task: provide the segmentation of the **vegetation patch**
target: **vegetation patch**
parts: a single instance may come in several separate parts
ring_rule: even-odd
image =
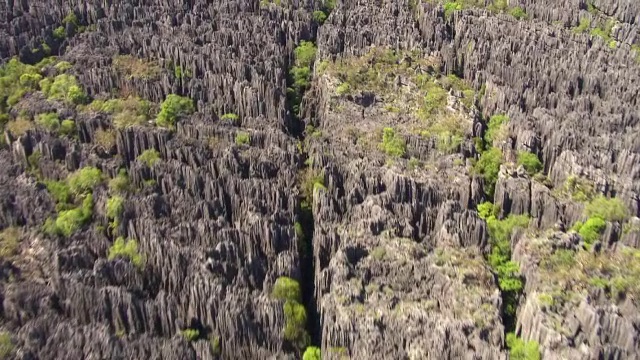
[[[120,169],[116,177],[110,180],[108,185],[109,189],[112,193],[126,193],[130,188],[130,181],[126,169]]]
[[[108,259],[111,260],[118,258],[122,258],[127,259],[135,266],[139,268],[144,267],[145,260],[143,255],[139,254],[137,243],[135,239],[130,239],[125,241],[124,237],[118,237],[110,248],[108,252]]]
[[[195,329],[187,328],[189,329],[184,329],[182,332],[182,334],[186,341],[191,342],[195,341],[200,337],[200,333],[199,330]]]
[[[287,277],[279,277],[275,283],[272,292],[272,297],[285,301],[284,305],[285,321],[284,338],[299,349],[304,349],[310,341],[309,335],[306,330],[307,317],[306,310],[302,304],[302,293],[298,281]]]
[[[61,210],[55,220],[51,218],[44,223],[44,231],[51,235],[62,235],[66,237],[69,237],[90,221],[93,213],[93,194],[87,194],[82,201],[82,203],[79,207],[66,210]]]
[[[492,199],[495,190],[495,186],[497,181],[500,168],[503,162],[503,156],[502,151],[498,148],[491,148],[490,150],[484,151],[474,166],[474,171],[479,174],[484,178],[485,182],[484,190],[487,195]]]
[[[113,125],[117,128],[125,128],[142,125],[146,123],[149,120],[151,111],[151,103],[143,99],[131,96],[129,98],[123,99],[95,100],[84,109],[86,111],[104,112],[113,115]]]
[[[617,250],[594,253],[586,250],[557,249],[549,240],[543,239],[535,245],[530,245],[537,247],[532,251],[541,261],[538,269],[540,278],[546,279],[540,290],[552,297],[552,311],[564,311],[563,305],[568,303],[573,306],[594,289],[603,289],[608,297],[615,303],[629,297],[636,305],[640,304],[640,250],[620,245]]]
[[[42,91],[48,98],[50,100],[57,100],[67,102],[65,103],[76,105],[83,104],[88,100],[88,96],[80,86],[74,76],[66,74],[56,75],[53,81],[47,78],[42,80],[39,84]]]
[[[249,145],[250,143],[250,137],[249,133],[241,131],[236,134],[235,141],[236,145],[240,145],[238,146],[245,145]]]
[[[191,99],[173,94],[169,94],[161,105],[161,109],[156,120],[156,125],[167,128],[173,128],[178,120],[182,117],[192,114],[195,110],[193,102]]]
[[[303,40],[294,50],[294,65],[289,72],[289,86],[287,90],[287,96],[294,114],[298,115],[300,110],[299,107],[305,90],[309,87],[312,76],[312,70],[311,68],[315,60],[317,49],[313,42]]]
[[[380,149],[386,154],[393,157],[404,157],[406,150],[406,142],[403,136],[395,133],[395,129],[388,127],[383,129],[382,143],[381,141],[380,145]]]
[[[103,181],[102,173],[99,168],[91,167],[84,167],[70,174],[67,178],[67,183],[71,192],[76,195],[82,195],[91,192],[93,188],[99,184]]]
[[[56,113],[45,113],[43,114],[38,114],[35,120],[37,124],[46,129],[50,131],[54,132],[58,130],[60,126],[60,119]]]
[[[149,167],[153,167],[156,163],[160,161],[160,153],[156,150],[152,148],[153,149],[148,149],[142,152],[136,159],[136,160],[141,162],[145,164]]]
[[[593,182],[583,178],[571,175],[565,181],[561,189],[554,190],[554,196],[562,198],[569,198],[575,201],[585,202],[592,200],[596,193]]]
[[[303,360],[321,360],[321,352],[320,348],[313,346],[308,346],[305,351],[303,355]]]
[[[101,147],[106,151],[111,150],[115,146],[116,142],[116,138],[113,130],[106,130],[100,129],[95,132],[94,137],[94,142]]]
[[[518,337],[513,333],[508,333],[506,337],[506,343],[509,350],[509,358],[513,360],[540,360],[541,358],[539,348],[539,344],[535,341],[525,341]]]
[[[109,219],[112,219],[113,223],[112,223],[114,228],[118,226],[123,212],[124,212],[124,198],[120,196],[116,195],[111,197],[107,200],[106,207],[106,214]]]
[[[14,227],[10,227],[0,231],[0,258],[5,259],[5,260],[10,258],[17,254],[17,253],[21,238],[21,232],[18,228]]]
[[[143,79],[148,80],[156,78],[161,74],[161,68],[153,61],[143,60],[130,55],[119,55],[115,57],[114,56],[112,64],[114,69],[121,74],[126,76],[131,79]]]
[[[4,359],[8,359],[13,351],[14,347],[13,340],[12,342],[11,336],[8,332],[4,331],[0,332],[0,358]]]
[[[531,177],[542,170],[543,166],[537,155],[529,152],[523,151],[518,152],[517,163],[519,166],[523,166],[524,168]]]
[[[524,215],[511,215],[504,219],[500,220],[496,218],[497,209],[490,203],[483,203],[478,208],[479,215],[486,220],[491,241],[491,252],[488,257],[488,261],[498,278],[498,284],[501,291],[502,291],[504,312],[506,317],[505,324],[511,327],[514,323],[518,298],[523,288],[523,282],[518,264],[511,260],[511,235],[515,228],[527,228],[529,224],[530,218]]]

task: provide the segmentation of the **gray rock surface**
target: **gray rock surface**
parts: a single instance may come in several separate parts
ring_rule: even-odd
[[[69,71],[93,99],[138,96],[151,102],[153,116],[169,93],[192,98],[197,112],[180,120],[173,131],[146,124],[116,129],[113,115],[46,99],[40,91],[26,94],[8,113],[10,120],[50,112],[76,120],[75,136],[62,136],[36,126],[21,135],[6,130],[0,154],[0,231],[19,228],[19,244],[13,254],[2,252],[0,330],[11,335],[11,359],[291,359],[303,356],[285,337],[286,317],[282,302],[270,296],[276,278],[287,276],[301,281],[311,340],[327,359],[506,359],[504,306],[497,276],[487,260],[493,246],[487,223],[476,214],[478,203],[494,201],[498,218],[529,214],[532,226],[511,236],[513,256],[526,283],[517,307],[515,332],[523,339],[538,341],[543,359],[635,359],[640,351],[637,298],[640,274],[633,260],[640,243],[640,119],[637,98],[640,88],[640,3],[624,0],[565,1],[519,0],[528,17],[522,20],[484,8],[466,8],[448,15],[437,1],[389,0],[338,1],[323,25],[315,21],[313,12],[323,7],[322,1],[136,1],[127,2],[27,0],[0,2],[0,64],[15,56],[25,63],[38,63],[48,51],[71,64]],[[91,222],[69,237],[47,235],[42,226],[59,209],[42,179],[60,180],[84,166],[96,166],[110,179],[125,167],[133,190],[126,194],[122,221],[111,229],[105,206],[112,193],[105,181],[93,189],[94,211]],[[607,222],[598,242],[590,246],[569,228],[584,218],[585,203],[566,191],[567,180],[575,177],[592,185],[593,193],[621,198],[630,214],[623,222]],[[489,115],[507,113],[506,138],[496,143],[505,155],[492,200],[486,196],[488,183],[472,167],[480,155],[476,140],[485,132]],[[296,46],[303,40],[313,40],[318,48],[310,84],[297,115],[288,93]],[[134,239],[147,262],[140,268],[123,258],[108,259],[109,250],[118,235]],[[515,164],[519,150],[533,152],[543,161],[543,173],[533,177]],[[574,258],[573,278],[562,277],[546,262],[564,250]],[[405,148],[400,158],[385,153],[381,135],[388,126],[402,139]],[[614,20],[608,39],[574,29],[586,17],[595,28]],[[421,113],[431,94],[444,94],[435,116]],[[136,158],[149,148],[158,151],[161,160],[150,167]],[[338,91],[349,78],[361,81],[360,88]],[[184,329],[200,330],[196,341],[185,340]],[[322,186],[306,183],[305,173],[322,179]],[[108,145],[102,139],[106,130],[114,137]],[[63,26],[64,38],[52,35]],[[77,26],[67,15],[76,14]],[[247,133],[248,144],[238,140]]]

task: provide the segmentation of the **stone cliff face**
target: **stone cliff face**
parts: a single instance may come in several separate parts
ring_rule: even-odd
[[[636,99],[640,90],[640,5],[629,1],[449,1],[139,1],[126,2],[25,0],[0,3],[0,122],[4,131],[0,151],[0,220],[1,296],[0,356],[19,359],[265,359],[308,358],[314,345],[325,359],[536,359],[635,359],[640,351],[638,305],[640,294],[640,113]],[[294,278],[300,285],[298,298],[278,295],[276,280]]]

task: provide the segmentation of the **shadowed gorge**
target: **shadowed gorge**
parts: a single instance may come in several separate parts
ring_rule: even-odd
[[[0,2],[0,359],[636,359],[640,351],[640,120],[640,3],[622,0],[483,0],[367,0],[75,1],[27,0]]]

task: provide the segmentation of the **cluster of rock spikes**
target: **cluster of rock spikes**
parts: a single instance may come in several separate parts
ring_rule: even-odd
[[[0,2],[0,359],[637,359],[640,353],[640,29],[640,3],[621,0],[559,1],[549,0],[196,0],[96,1],[25,0]]]

